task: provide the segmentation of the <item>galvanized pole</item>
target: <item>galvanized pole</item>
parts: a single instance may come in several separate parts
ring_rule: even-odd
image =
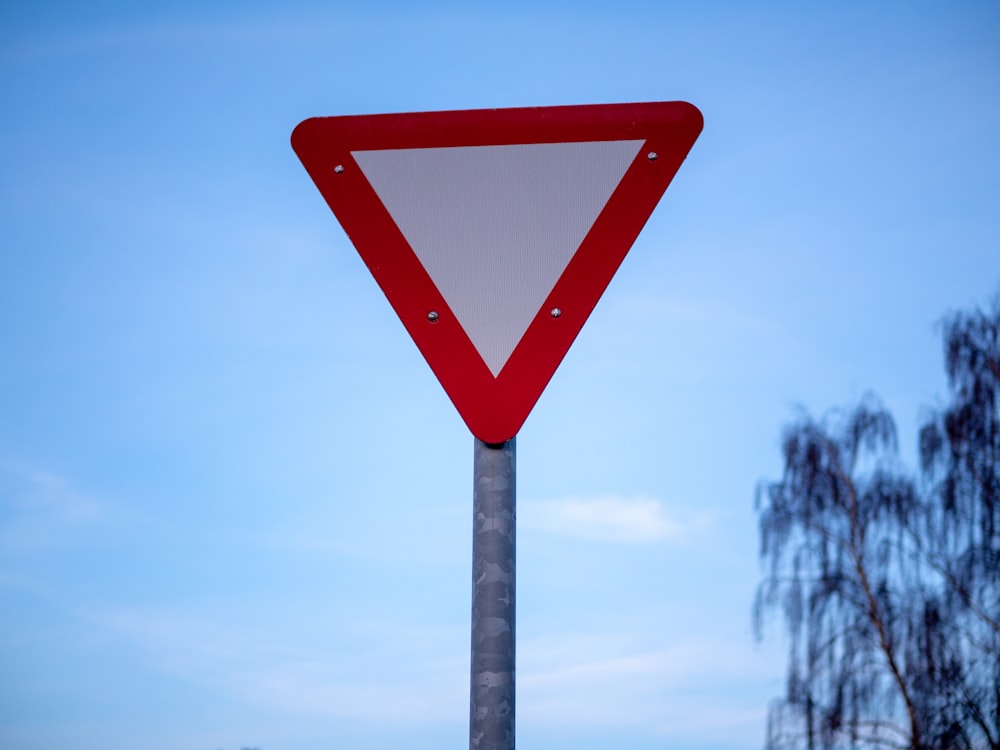
[[[475,439],[472,620],[470,710],[470,750],[515,750],[515,639],[516,461],[515,438],[502,444],[494,445]]]

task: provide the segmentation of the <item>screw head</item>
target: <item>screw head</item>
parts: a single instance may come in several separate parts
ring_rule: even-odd
[[[553,308],[550,312],[551,317],[555,318],[559,318],[562,314],[562,312],[560,308],[556,307],[557,308]]]
[[[338,174],[343,173],[344,169],[343,165],[339,164],[334,167],[334,172]]]
[[[438,312],[432,310],[427,313],[427,320],[432,323],[439,321],[439,316]]]
[[[653,161],[654,161],[658,158],[658,154],[654,151],[650,151],[647,155],[648,160]]]

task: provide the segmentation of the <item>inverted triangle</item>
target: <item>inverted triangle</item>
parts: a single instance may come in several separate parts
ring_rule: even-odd
[[[498,375],[633,161],[643,140],[352,151],[355,160],[493,375]]]
[[[500,443],[516,435],[701,131],[702,117],[696,108],[684,102],[651,103],[313,118],[300,123],[292,134],[293,148],[473,434],[487,443]]]

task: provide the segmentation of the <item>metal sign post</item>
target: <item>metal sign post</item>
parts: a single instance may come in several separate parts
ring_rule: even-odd
[[[501,444],[489,444],[475,438],[474,471],[473,581],[472,600],[470,715],[470,750],[513,750],[515,746],[515,612],[516,512],[516,456],[515,437]]]

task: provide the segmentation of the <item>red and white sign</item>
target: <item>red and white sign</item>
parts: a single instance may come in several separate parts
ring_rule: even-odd
[[[312,118],[297,125],[292,135],[292,146],[473,434],[486,443],[501,443],[517,433],[703,128],[698,109],[684,102],[665,102]]]

